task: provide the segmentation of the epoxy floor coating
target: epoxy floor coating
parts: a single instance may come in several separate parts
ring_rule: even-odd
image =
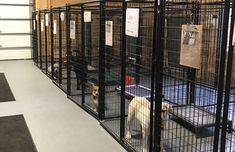
[[[18,60],[14,61],[0,61],[0,72],[5,73],[8,81],[16,100],[15,102],[8,102],[0,103],[0,116],[6,116],[19,114],[23,114],[32,136],[38,152],[125,152],[125,149],[120,146],[99,124],[99,122],[80,108],[67,98],[63,92],[53,84],[51,80],[46,76],[35,66],[31,60]]]

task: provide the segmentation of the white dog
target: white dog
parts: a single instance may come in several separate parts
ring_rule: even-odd
[[[57,79],[58,77],[59,69],[59,65],[60,64],[56,63],[54,65],[53,63],[54,71],[54,79]],[[47,70],[51,75],[52,71],[52,66],[49,66],[47,69]]]
[[[146,98],[142,97],[137,97],[136,95],[131,101],[128,108],[128,112],[127,127],[126,139],[128,140],[131,139],[132,131],[131,126],[134,119],[137,119],[140,123],[142,131],[143,150],[143,152],[147,152],[148,150],[148,140],[150,129],[150,104],[151,104]],[[162,114],[162,117],[166,117],[168,112],[172,109],[172,106],[165,102],[162,102],[162,111],[166,111]]]

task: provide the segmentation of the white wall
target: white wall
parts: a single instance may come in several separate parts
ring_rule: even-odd
[[[30,4],[28,3],[32,0],[0,0],[0,3],[4,3],[13,4]]]
[[[3,5],[6,4],[26,4],[26,5],[30,4],[30,0],[0,0],[0,60],[17,59],[25,59],[32,58],[31,39],[31,34],[30,36],[31,30],[31,20],[30,22],[31,14],[31,6],[21,6]]]

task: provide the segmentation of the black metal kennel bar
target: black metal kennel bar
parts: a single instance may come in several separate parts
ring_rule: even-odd
[[[188,74],[188,86],[187,86],[189,90],[190,94],[189,92],[189,98],[188,96],[189,102],[187,103],[193,104],[195,103],[196,85],[195,83],[196,79],[196,70],[192,68],[189,68],[188,71],[187,76]],[[192,19],[191,19],[193,23],[194,24],[199,24],[199,13],[200,7],[199,2],[193,2],[192,11],[192,15],[191,13]]]
[[[159,1],[155,1],[154,4],[154,13],[153,34],[153,42],[157,42],[157,27],[159,27],[158,24],[157,20],[159,20],[159,15],[157,9],[158,9]],[[156,58],[156,51],[155,51],[157,47],[156,44],[158,43],[153,43],[152,48],[152,62],[153,60],[151,67],[152,65],[151,74],[151,82],[154,84],[155,84],[155,72]],[[153,91],[151,91],[151,96],[150,100],[151,102],[150,109],[150,113],[153,114],[155,108],[153,103],[155,99],[155,92]],[[150,134],[154,134],[154,119],[152,116],[150,119]],[[149,145],[150,149],[154,149],[156,148],[152,145],[155,145],[153,141],[154,140],[153,136],[150,136],[149,141],[150,141]],[[155,90],[155,86],[156,85],[151,85],[151,90]]]
[[[41,29],[41,12],[39,9],[38,14],[38,19],[39,25],[38,23],[39,26],[38,31],[39,35],[38,33],[39,45],[39,49],[38,47],[39,51],[39,68],[42,69],[42,44]]]
[[[105,70],[104,66],[105,64],[105,51],[104,53],[105,47],[105,17],[104,19],[105,13],[105,2],[100,2],[100,30],[99,47],[99,74],[98,78],[99,82],[99,96],[98,100],[99,102],[98,107],[98,111],[99,119],[102,121],[104,119],[105,107],[105,74],[104,76]]]
[[[69,33],[70,29],[70,6],[66,4],[66,35],[67,51],[67,95],[71,95],[71,72],[70,57],[72,55],[71,52],[71,47],[70,32]]]
[[[49,73],[51,77],[52,81],[54,79],[55,69],[54,71],[55,67],[54,54],[54,35],[53,30],[54,32],[54,27],[53,22],[54,24],[53,19],[53,11],[51,7],[50,9],[50,23],[49,21],[50,29],[50,46],[51,56],[50,60],[51,60],[50,64],[51,68],[51,73]]]
[[[38,61],[39,63],[38,56],[38,20],[37,22],[38,15],[38,11],[33,11],[32,14],[32,31],[33,35],[32,35],[33,37],[32,41],[33,51],[33,60],[35,65],[38,66]]]
[[[59,76],[58,77],[59,81],[59,85],[63,84],[62,83],[62,27],[61,14],[62,12],[60,7],[59,10],[59,21],[58,19],[59,23],[58,27],[59,33],[58,31],[59,37],[59,41],[58,39],[59,45]]]
[[[82,3],[81,8],[81,47],[82,57],[86,56],[85,55],[85,34],[84,19],[84,7]],[[85,102],[85,87],[84,78],[85,80],[84,75],[85,77],[84,73],[84,69],[85,69],[83,65],[82,67],[83,71],[82,76],[82,98],[81,100],[82,106]],[[84,59],[83,57],[82,62],[84,65]]]
[[[124,0],[122,6],[123,8],[122,13],[122,17],[124,20],[122,22],[122,55],[121,53],[123,61],[122,59],[121,77],[121,102],[120,115],[121,113],[120,122],[120,138],[122,141],[125,135],[125,99],[125,83],[126,67],[126,36],[125,32],[126,22],[125,17],[126,19],[126,12],[127,4]]]
[[[48,29],[46,25],[47,24],[46,21],[46,15],[48,15],[48,10],[44,10],[43,13],[44,11],[44,45],[45,43],[44,48],[45,55],[44,53],[45,56],[42,58],[44,58],[43,63],[45,64],[43,64],[44,66],[42,67],[42,71],[46,73],[44,74],[47,74],[48,60]]]
[[[235,28],[234,30],[235,23],[234,25],[235,17],[235,3],[233,0],[232,4],[232,8],[230,20],[230,24],[229,39],[228,53],[227,57],[226,74],[225,93],[223,103],[224,101],[223,114],[222,127],[222,131],[220,141],[221,139],[220,150],[221,152],[226,151],[227,134],[227,126],[229,119],[229,111],[230,103],[231,87],[233,67],[233,58],[234,60],[233,53],[234,49],[233,39],[235,37],[234,32]],[[232,147],[233,146],[229,147],[231,152]]]
[[[155,59],[155,66],[154,64],[155,69],[154,69],[156,73],[155,74],[155,99],[154,98],[155,107],[154,132],[154,138],[153,151],[161,151],[161,148],[163,148],[161,144],[161,138],[162,134],[161,130],[162,126],[162,119],[161,121],[162,116],[161,115],[162,111],[163,91],[162,93],[163,87],[163,64],[164,58],[163,54],[164,50],[164,42],[162,38],[162,37],[164,34],[164,28],[163,28],[165,24],[164,16],[165,12],[165,7],[164,2],[165,1],[161,0],[159,4],[155,1],[155,12],[157,17],[155,17],[157,20],[157,25],[153,28],[157,28],[156,31],[157,32],[153,34],[156,39],[155,43],[152,45],[157,49],[152,51],[156,51],[154,59]],[[159,8],[156,13],[156,9],[158,6],[159,5]]]
[[[230,5],[230,0],[225,0],[224,9],[223,15],[224,13],[223,20],[222,33],[221,38],[222,38],[221,42],[220,57],[219,71],[218,86],[217,103],[216,114],[216,118],[215,122],[216,124],[215,131],[213,151],[216,152],[219,150],[219,136],[221,132],[220,131],[220,123],[221,123],[223,98],[224,82],[225,65],[226,55],[227,42],[228,34],[228,28]],[[222,145],[223,146],[224,146],[223,142]],[[225,108],[224,110],[226,110]],[[222,146],[221,148],[223,148]]]

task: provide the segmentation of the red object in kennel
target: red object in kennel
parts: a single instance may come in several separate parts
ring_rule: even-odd
[[[134,80],[134,77],[128,75],[126,76],[125,77],[125,85],[132,85]]]
[[[66,66],[67,64],[67,58],[62,58],[62,64]]]

